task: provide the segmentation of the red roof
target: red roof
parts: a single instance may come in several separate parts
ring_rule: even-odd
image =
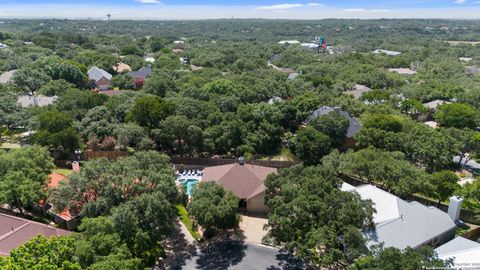
[[[202,181],[215,181],[220,184],[226,189],[236,194],[236,196],[242,199],[249,199],[265,191],[264,182],[267,176],[272,173],[276,173],[278,169],[274,168],[266,167],[249,164],[242,165],[238,164],[230,164],[228,165],[224,165],[205,168]]]
[[[21,218],[0,213],[0,256],[9,256],[10,251],[25,243],[35,236],[39,235],[43,235],[47,237],[56,236],[65,236],[70,234],[70,232],[45,224]]]

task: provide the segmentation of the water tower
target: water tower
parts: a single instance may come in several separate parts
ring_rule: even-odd
[[[105,15],[108,17],[108,21],[110,21],[111,15],[112,14],[109,14]]]

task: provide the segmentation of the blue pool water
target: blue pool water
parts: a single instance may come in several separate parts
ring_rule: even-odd
[[[182,183],[185,188],[186,192],[187,195],[191,196],[192,194],[193,188],[199,181],[195,179],[188,179]]]

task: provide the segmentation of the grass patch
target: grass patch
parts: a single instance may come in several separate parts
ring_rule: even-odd
[[[66,176],[69,176],[74,172],[70,169],[66,169],[58,168],[56,169],[52,172],[62,174]]]
[[[261,160],[278,161],[295,161],[295,157],[291,151],[287,148],[282,148],[278,154],[273,156],[265,157],[261,158]]]
[[[464,223],[462,224],[461,225],[457,227],[456,231],[456,235],[458,236],[462,236],[466,233],[471,229],[471,227]]]
[[[193,223],[188,214],[188,213],[183,205],[176,205],[177,213],[177,214],[182,222],[186,227],[193,237],[194,239],[198,239],[201,237],[200,236],[197,231],[193,228]]]

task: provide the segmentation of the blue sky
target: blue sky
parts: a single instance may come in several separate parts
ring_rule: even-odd
[[[376,0],[322,0],[226,0],[206,0],[202,1],[188,0],[181,1],[175,0],[87,0],[80,1],[53,0],[0,0],[0,17],[36,17],[47,18],[51,17],[62,18],[103,18],[106,13],[111,13],[113,19],[199,19],[232,17],[241,18],[276,18],[299,19],[344,18],[480,18],[480,0]]]

